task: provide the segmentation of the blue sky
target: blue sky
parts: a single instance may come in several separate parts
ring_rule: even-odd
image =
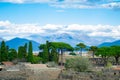
[[[115,9],[115,8],[83,8],[76,8],[72,7],[68,8],[67,7],[65,8],[52,6],[52,4],[48,3],[16,3],[0,2],[0,19],[3,20],[8,20],[15,23],[38,23],[42,25],[48,24],[60,24],[64,25],[73,24],[92,24],[90,25],[99,24],[104,24],[115,25],[119,25],[120,18],[120,11]]]
[[[82,32],[88,36],[94,38],[99,40],[97,41],[103,40],[107,37],[106,41],[111,41],[111,37],[113,40],[120,39],[119,33],[120,31],[120,0],[0,0],[0,37],[1,37],[7,40],[16,37],[22,37],[24,38],[34,34],[34,35],[43,34],[51,34],[51,31],[54,31],[56,33],[64,33],[66,32],[70,34],[75,34],[82,33]],[[90,28],[94,28],[94,30],[92,29]],[[60,30],[61,28],[61,32]]]

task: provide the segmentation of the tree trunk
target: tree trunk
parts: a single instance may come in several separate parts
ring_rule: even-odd
[[[115,55],[116,65],[120,64],[117,62],[119,62],[119,58],[120,57],[116,56]]]
[[[106,66],[107,64],[107,58],[106,57],[102,57],[103,61],[104,61],[103,65]]]
[[[93,55],[92,55],[94,59],[94,54],[95,52],[93,50]]]
[[[61,66],[63,66],[63,50],[61,48]]]
[[[80,51],[81,52],[80,54],[82,57],[82,47]]]

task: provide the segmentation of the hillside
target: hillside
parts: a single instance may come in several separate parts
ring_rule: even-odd
[[[120,40],[117,40],[113,42],[105,42],[99,45],[98,47],[105,47],[110,46],[119,45],[120,47]]]
[[[13,48],[17,50],[18,50],[19,45],[20,46],[22,46],[26,43],[29,43],[29,41],[32,41],[33,47],[33,51],[38,51],[39,50],[38,47],[40,44],[32,40],[25,39],[21,38],[15,38],[13,39],[12,39],[8,41],[6,41],[6,45],[10,46],[9,47],[9,48]]]

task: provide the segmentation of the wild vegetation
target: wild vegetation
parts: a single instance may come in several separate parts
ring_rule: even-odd
[[[82,79],[84,77],[84,79],[88,78],[90,75],[91,77],[92,78],[87,80],[96,80],[98,76],[105,78],[103,80],[107,78],[103,76],[107,74],[108,73],[102,72],[92,72],[93,68],[95,68],[92,64],[89,58],[83,57],[82,55],[84,50],[92,51],[92,58],[94,59],[99,57],[100,58],[105,61],[104,62],[105,68],[110,68],[112,65],[113,60],[115,60],[116,64],[119,64],[120,50],[120,46],[101,47],[93,46],[88,47],[83,43],[81,43],[77,44],[75,48],[74,48],[70,45],[66,43],[62,42],[52,42],[46,41],[46,43],[44,44],[40,44],[40,46],[38,47],[40,51],[38,55],[34,55],[33,52],[32,42],[30,41],[27,45],[26,42],[23,46],[19,46],[17,50],[9,48],[10,47],[6,45],[4,41],[2,41],[0,47],[0,62],[6,61],[19,62],[29,62],[35,64],[42,63],[47,64],[48,67],[58,67],[58,62],[59,64],[60,63],[62,67],[64,63],[65,63],[64,68],[65,66],[65,74],[63,73],[59,76],[62,76],[63,78],[61,80],[65,77],[66,79],[66,76],[71,79],[71,77],[73,78],[72,80],[74,80],[74,78],[79,79],[80,79],[81,75],[82,75]],[[65,62],[63,61],[63,55],[65,51],[70,51],[70,54],[68,55],[72,55],[72,58],[67,58]],[[118,77],[113,75],[109,74],[110,75],[114,77],[111,79]],[[79,53],[80,54],[76,54],[75,51],[78,51]],[[61,61],[59,62],[59,57]],[[70,73],[72,71],[75,73]],[[70,77],[69,77],[69,73],[70,75]],[[85,48],[87,47],[88,49]],[[84,76],[83,73],[85,74]],[[87,77],[86,75],[87,73]],[[76,76],[80,76],[78,77]]]
[[[73,70],[79,72],[81,72],[89,70],[92,66],[92,65],[89,60],[88,58],[82,57],[78,57],[74,58],[70,58],[66,60],[65,68],[69,70]]]
[[[14,49],[9,49],[8,45],[7,47],[4,41],[1,42],[0,53],[0,62],[5,61],[15,61],[13,60],[22,61],[27,61],[32,63],[33,61],[33,64],[35,60],[33,58],[32,45],[31,41],[29,42],[29,46],[27,49],[27,44],[23,45],[25,46],[21,46],[17,49],[19,50],[17,51]]]
[[[62,57],[64,52],[65,51],[73,51],[73,48],[71,47],[72,46],[66,43],[60,42],[50,42],[46,41],[46,44],[41,44],[39,47],[40,50],[42,50],[39,54],[39,55],[42,59],[43,64],[44,63],[49,62],[55,61],[54,62],[58,63],[58,59],[60,54],[61,54]],[[62,58],[61,56],[61,60],[64,60],[62,59],[63,57]],[[63,63],[62,61],[61,63]]]
[[[46,44],[40,44],[39,49],[40,51],[38,56],[33,55],[32,44],[31,40],[28,45],[26,42],[23,46],[19,46],[17,51],[14,49],[10,49],[9,46],[6,45],[4,41],[2,41],[0,47],[0,62],[5,61],[15,61],[13,60],[22,61],[34,63],[38,63],[43,62],[41,63],[53,62],[58,63],[58,59],[60,58],[59,55],[61,55],[61,64],[63,64],[63,53],[66,51],[71,51],[70,55],[77,55],[73,52],[75,51],[79,51],[80,55],[82,55],[82,51],[85,50],[86,50],[86,45],[83,43],[81,43],[77,44],[75,48],[74,48],[70,45],[66,43],[62,42],[52,42],[46,41]],[[96,56],[101,57],[104,61],[106,65],[107,63],[109,59],[109,58],[114,57],[114,58],[116,62],[116,64],[119,64],[120,50],[120,46],[116,46],[104,47],[90,46],[88,50],[93,52],[92,57],[93,55],[93,59],[95,55]]]

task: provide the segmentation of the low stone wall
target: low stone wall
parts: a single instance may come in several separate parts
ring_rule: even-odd
[[[103,66],[107,63],[106,62],[105,63],[106,59],[100,58],[89,58],[89,60],[94,64],[92,65]],[[114,59],[113,58],[111,59],[110,57],[110,60],[113,60],[109,62],[111,62],[112,65],[116,65],[116,63]],[[120,65],[120,61],[118,64]],[[109,61],[109,60],[108,59],[108,61]]]
[[[119,71],[109,70],[102,70],[104,71],[90,72],[75,72],[77,73],[73,72],[68,72],[70,71],[66,72],[61,73],[58,80],[120,80],[120,72]]]
[[[28,65],[24,64],[21,64],[17,65],[9,67],[4,67],[6,68],[2,71],[0,71],[0,80],[53,80],[57,79],[60,73],[61,73],[61,69],[57,68],[49,68],[45,66],[42,66],[42,68],[40,63],[40,65],[38,64],[28,64],[30,65],[26,64]],[[17,69],[19,70],[16,70]]]
[[[28,76],[27,76],[25,72],[21,71],[0,71],[0,80],[26,80]]]
[[[61,72],[61,70],[56,68],[50,68],[48,69],[32,69],[33,74],[31,74],[27,80],[54,80],[58,79],[58,77]]]

